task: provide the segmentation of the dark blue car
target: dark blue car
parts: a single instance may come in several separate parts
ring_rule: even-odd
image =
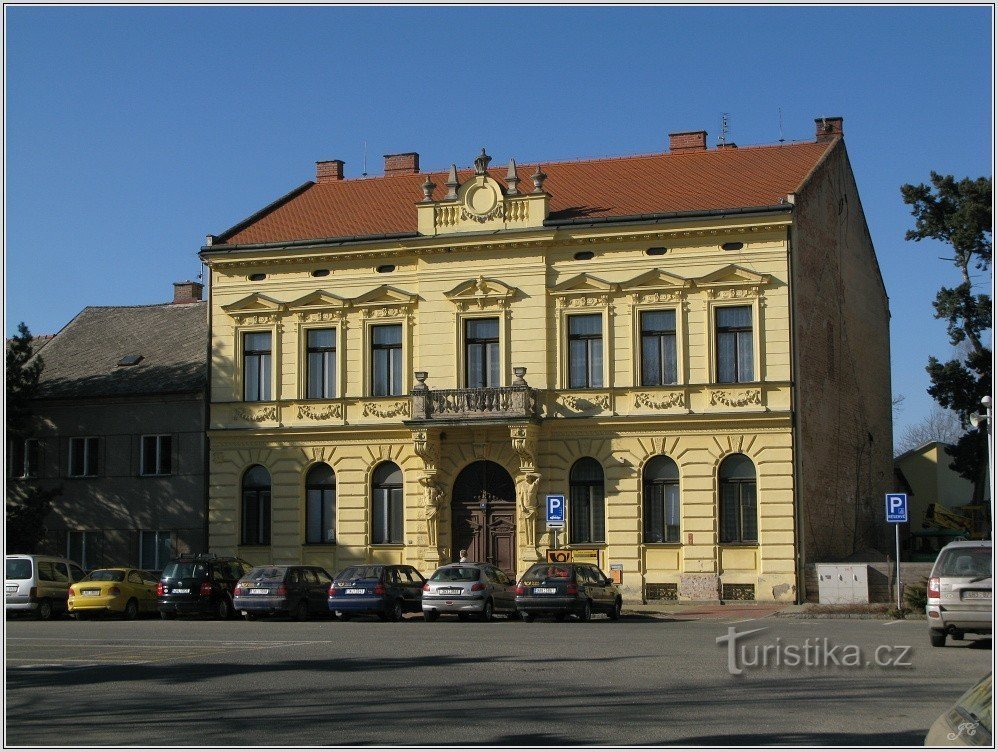
[[[338,574],[329,590],[328,607],[339,618],[346,620],[357,614],[373,614],[383,620],[400,621],[405,613],[421,612],[422,589],[426,580],[416,569],[406,565],[360,565],[346,568]]]

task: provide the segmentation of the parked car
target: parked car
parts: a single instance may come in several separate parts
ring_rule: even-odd
[[[58,557],[28,554],[6,556],[5,589],[5,605],[7,614],[20,613],[33,615],[37,618],[45,620],[67,611],[69,586],[73,582],[84,578],[85,573],[79,565],[72,561]]]
[[[323,568],[315,566],[269,565],[253,568],[240,579],[233,592],[233,607],[247,619],[263,615],[288,614],[301,622],[313,615],[329,615],[327,600],[329,589],[334,579]]]
[[[576,563],[556,564],[538,563],[529,568],[521,578],[516,588],[515,604],[524,621],[531,622],[538,615],[553,615],[557,620],[573,614],[583,621],[588,621],[594,612],[605,612],[611,620],[619,619],[622,601],[618,588],[596,565]]]
[[[932,647],[944,647],[948,636],[963,640],[965,633],[992,634],[993,616],[992,541],[955,541],[945,546],[939,553],[928,580],[926,611]]]
[[[71,615],[78,619],[100,614],[115,613],[120,614],[126,619],[135,619],[141,613],[156,612],[156,595],[158,582],[150,573],[136,569],[115,567],[96,569],[69,587],[68,608]]]
[[[490,621],[494,613],[504,613],[512,615],[516,614],[515,593],[515,584],[505,573],[488,563],[459,563],[442,566],[436,570],[422,587],[422,610],[425,621],[434,621],[443,613],[455,613],[463,620],[473,613],[485,621]]]
[[[416,569],[406,565],[363,565],[348,567],[337,574],[328,592],[328,608],[344,621],[357,614],[374,614],[384,620],[399,621],[406,612],[421,612],[422,588],[426,580]]]
[[[993,719],[992,710],[993,676],[990,672],[974,686],[960,697],[953,706],[937,718],[930,728],[923,743],[926,747],[969,746],[980,746],[994,748],[993,739]]]
[[[230,557],[219,557],[209,554],[184,555],[169,562],[164,569],[157,591],[157,605],[162,619],[173,619],[179,614],[204,614],[226,619],[233,616],[232,593],[238,580],[252,568],[250,564],[241,559]]]

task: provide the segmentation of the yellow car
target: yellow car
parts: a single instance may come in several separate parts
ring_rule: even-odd
[[[92,571],[87,577],[71,586],[68,593],[68,609],[70,614],[79,619],[86,616],[107,613],[119,613],[126,619],[133,619],[143,612],[153,612],[157,611],[156,598],[157,579],[146,571],[128,568],[104,568]]]

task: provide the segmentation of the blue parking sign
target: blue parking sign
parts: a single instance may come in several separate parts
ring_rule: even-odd
[[[908,503],[907,494],[901,493],[890,493],[886,495],[886,523],[908,523]]]
[[[549,527],[563,527],[565,522],[565,497],[562,495],[546,495],[546,520]]]

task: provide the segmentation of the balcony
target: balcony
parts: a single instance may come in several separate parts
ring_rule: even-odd
[[[537,394],[523,378],[526,368],[514,368],[516,378],[511,387],[492,387],[468,389],[431,390],[425,383],[427,372],[416,372],[415,376],[418,383],[412,390],[411,422],[443,421],[447,422],[486,421],[504,421],[514,419],[534,419],[537,412]]]

